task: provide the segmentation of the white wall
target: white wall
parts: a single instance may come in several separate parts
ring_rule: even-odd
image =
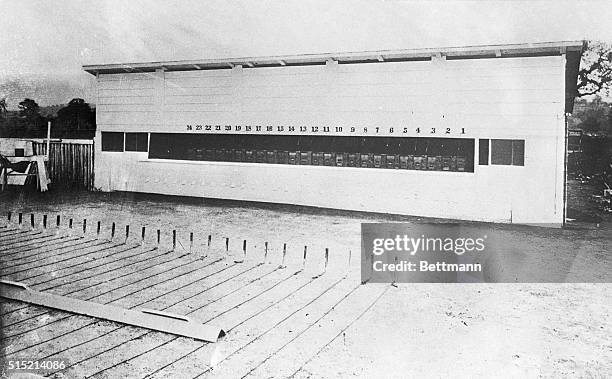
[[[195,71],[99,75],[98,130],[96,148],[96,186],[104,190],[120,190],[298,204],[335,208],[463,219],[526,223],[561,223],[563,219],[564,91],[565,58],[561,57],[510,58],[362,64]],[[477,166],[477,144],[474,173],[277,165],[250,163],[197,162],[147,160],[147,153],[113,153],[100,151],[100,131],[135,131],[189,133],[187,124],[232,125],[257,125],[332,126],[343,127],[344,135],[352,125],[356,127],[355,135],[374,135],[374,127],[380,127],[379,135],[388,135],[391,126],[396,136],[421,136],[525,139],[525,166]],[[423,133],[435,127],[437,134]],[[451,135],[443,134],[447,127],[451,129]],[[409,133],[400,133],[405,126]]]
[[[27,140],[20,138],[0,138],[0,153],[4,156],[15,156],[15,149],[24,149],[24,155],[27,156],[33,155],[33,151],[32,144],[31,140]]]

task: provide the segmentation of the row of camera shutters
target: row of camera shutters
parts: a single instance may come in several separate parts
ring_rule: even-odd
[[[182,159],[205,161],[246,162],[278,164],[328,166],[399,169],[445,171],[470,171],[467,157],[461,156],[396,155],[380,154],[339,153],[299,151],[255,150],[233,149],[199,149],[189,151],[187,156]]]

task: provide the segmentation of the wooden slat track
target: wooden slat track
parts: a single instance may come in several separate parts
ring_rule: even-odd
[[[216,249],[184,252],[136,242],[137,237],[120,241],[99,238],[99,234],[82,234],[76,229],[43,229],[40,234],[33,228],[13,236],[20,228],[6,226],[7,239],[15,239],[0,256],[0,260],[7,265],[0,273],[4,280],[19,281],[40,295],[40,300],[57,297],[70,304],[92,303],[100,310],[112,305],[133,313],[146,308],[188,317],[203,325],[222,324],[232,331],[228,339],[218,342],[223,356],[215,357],[216,345],[177,334],[170,334],[113,321],[66,312],[71,307],[57,308],[42,301],[24,302],[17,296],[5,302],[0,310],[5,329],[0,339],[6,346],[5,356],[15,358],[33,356],[44,359],[69,357],[66,368],[58,371],[70,377],[146,377],[257,376],[273,368],[282,367],[284,377],[300,370],[368,310],[381,295],[382,288],[359,286],[359,278],[342,265],[327,271],[328,250],[325,255],[325,268],[306,265],[307,256],[301,246],[288,252],[284,244],[268,256],[268,244],[264,251],[246,250],[251,245],[243,240],[235,252],[223,247],[232,245],[227,239]],[[292,255],[294,259],[285,262],[285,255]],[[300,350],[299,359],[295,359],[295,350]],[[49,238],[67,237],[59,240]],[[55,370],[45,373],[53,375]]]

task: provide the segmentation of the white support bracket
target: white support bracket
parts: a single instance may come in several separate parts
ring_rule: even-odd
[[[166,312],[146,309],[140,310],[131,310],[109,305],[101,304],[38,291],[30,289],[22,283],[0,280],[0,297],[55,309],[86,316],[107,320],[124,324],[191,338],[208,342],[215,342],[226,334],[221,328],[203,324],[191,318]]]

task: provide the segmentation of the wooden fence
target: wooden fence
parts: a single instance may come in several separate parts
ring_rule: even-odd
[[[61,187],[78,188],[92,190],[94,185],[94,148],[93,141],[89,140],[67,141],[65,140],[60,142],[51,142],[50,147],[50,154],[47,166],[49,177],[54,187]],[[47,143],[33,142],[33,150],[35,155],[46,155]]]

